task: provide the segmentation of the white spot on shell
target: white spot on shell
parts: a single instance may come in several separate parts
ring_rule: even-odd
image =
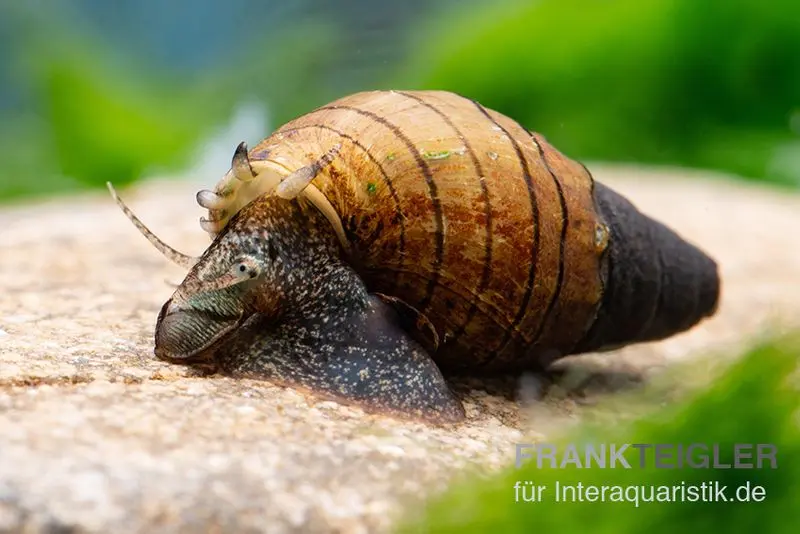
[[[596,223],[595,228],[594,243],[597,251],[602,252],[607,247],[609,238],[609,232],[607,227],[600,223]]]
[[[490,159],[495,160],[499,159],[499,155],[495,152],[490,151],[486,153],[488,155]]]

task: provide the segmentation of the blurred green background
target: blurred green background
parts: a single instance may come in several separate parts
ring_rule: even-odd
[[[0,2],[0,201],[100,186],[108,179],[121,186],[149,176],[179,173],[202,167],[211,181],[225,173],[235,144],[244,139],[252,144],[285,121],[347,93],[374,88],[433,88],[455,90],[509,115],[545,136],[567,155],[587,161],[608,161],[705,168],[790,187],[800,186],[800,3],[793,0],[539,0],[453,0],[385,2],[366,1],[281,0],[59,1]]]
[[[338,1],[310,0],[69,0],[0,0],[0,203],[100,187],[109,179],[119,186],[152,176],[199,174],[210,186],[227,170],[234,147],[243,139],[252,145],[283,122],[351,92],[380,88],[451,89],[500,111],[541,133],[566,154],[576,159],[702,168],[789,188],[800,188],[800,3],[796,0],[471,0]],[[769,488],[767,503],[760,505],[663,505],[640,509],[600,504],[533,506],[513,503],[512,478],[597,482],[607,475],[610,483],[670,483],[682,477],[694,482],[707,473],[508,472],[493,480],[464,483],[426,509],[424,519],[408,524],[410,531],[497,532],[695,532],[715,529],[731,532],[774,532],[795,530],[800,476],[795,462],[785,461],[786,469],[752,474]],[[755,350],[723,380],[693,401],[649,413],[622,430],[605,421],[599,430],[581,427],[598,441],[730,441],[779,443],[785,458],[798,457],[797,389],[781,389],[786,374],[797,366],[798,340],[789,345],[767,345]],[[737,483],[742,473],[713,473]]]
[[[562,454],[568,444],[576,447],[583,460],[584,444],[671,444],[719,446],[719,463],[734,466],[734,444],[767,444],[775,446],[777,465],[753,463],[753,469],[691,469],[686,465],[670,469],[654,469],[651,448],[647,468],[639,468],[637,450],[625,455],[632,469],[577,468],[573,463],[553,468],[545,460],[540,468],[534,458],[519,469],[513,466],[492,477],[464,476],[422,509],[412,508],[400,532],[427,532],[468,534],[499,533],[617,534],[776,533],[795,533],[800,522],[800,462],[800,403],[797,360],[800,338],[795,335],[760,342],[724,369],[706,366],[700,378],[696,362],[652,386],[583,410],[582,423],[559,436],[548,436],[547,443],[555,444]],[[628,500],[613,502],[608,490],[606,501],[579,499],[569,494],[556,502],[556,485],[638,488],[642,497],[637,504],[628,488]],[[719,499],[715,491],[695,501],[670,491],[671,500],[652,501],[649,487],[699,486],[716,483],[725,490],[726,501]],[[547,486],[538,502],[526,502],[513,488],[518,481]],[[762,487],[761,501],[736,502],[737,487]],[[530,439],[522,438],[518,443],[535,443]],[[674,457],[663,463],[676,465]]]

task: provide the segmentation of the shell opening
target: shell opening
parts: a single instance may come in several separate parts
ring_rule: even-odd
[[[346,237],[341,219],[331,203],[325,195],[314,185],[309,185],[304,191],[305,198],[316,207],[326,218],[331,224],[342,246],[347,254],[351,253],[349,242]]]
[[[195,265],[199,259],[182,253],[169,246],[149,230],[125,204],[118,195],[110,182],[106,184],[113,198],[123,212],[146,239],[168,259],[180,266],[187,269],[191,269]]]
[[[251,200],[263,194],[276,194],[279,198],[289,199],[300,198],[313,204],[326,218],[332,226],[343,248],[349,254],[350,248],[344,231],[342,222],[332,204],[322,192],[311,183],[318,174],[335,159],[341,148],[341,144],[337,144],[311,164],[291,172],[281,162],[270,160],[259,160],[251,162],[248,157],[246,145],[242,142],[237,148],[233,158],[231,169],[213,191],[205,190],[198,192],[196,199],[199,205],[208,210],[208,217],[201,217],[200,224],[204,231],[214,236],[224,228],[232,216]]]

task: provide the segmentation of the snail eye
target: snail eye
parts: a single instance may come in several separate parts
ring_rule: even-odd
[[[232,271],[235,276],[241,279],[249,278],[250,279],[256,278],[260,273],[260,266],[253,258],[245,257],[235,263],[232,267]]]

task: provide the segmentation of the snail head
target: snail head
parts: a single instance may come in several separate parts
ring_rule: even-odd
[[[270,270],[269,259],[276,259],[262,226],[248,224],[228,225],[200,257],[189,256],[172,248],[150,231],[122,201],[109,183],[109,190],[123,212],[156,249],[171,261],[188,270],[186,277],[163,306],[157,318],[155,332],[155,355],[160,359],[182,363],[203,363],[209,360],[214,345],[233,331],[244,319],[255,311],[271,309],[272,304],[269,291],[258,291]]]

